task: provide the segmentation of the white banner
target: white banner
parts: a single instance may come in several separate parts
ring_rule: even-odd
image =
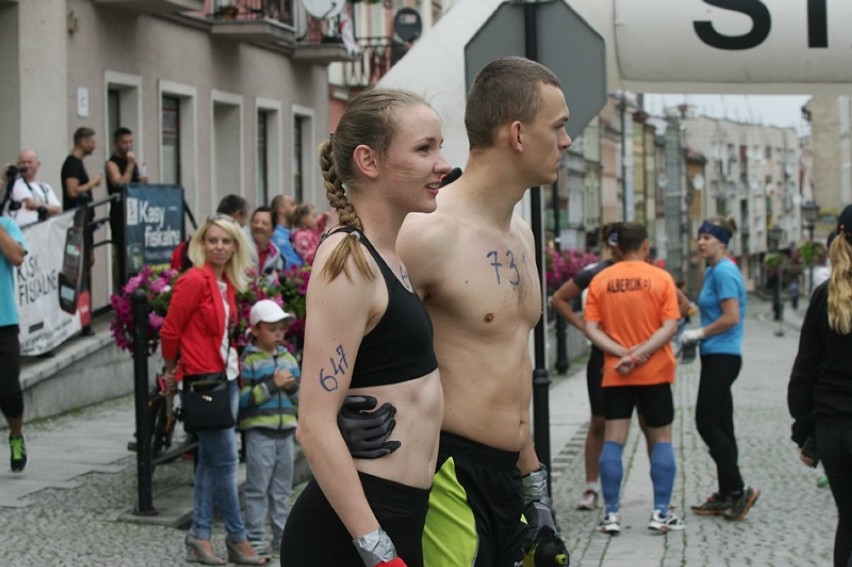
[[[23,232],[28,251],[23,263],[15,272],[15,289],[20,321],[20,333],[21,355],[33,356],[48,352],[81,330],[80,310],[69,313],[60,307],[60,291],[59,278],[68,249],[67,238],[74,228],[74,212],[72,211],[23,228]],[[71,254],[79,256],[79,247]]]
[[[849,53],[852,36],[852,3],[848,0],[692,0],[658,1],[615,0],[615,33],[618,63],[623,79],[651,82],[705,83],[852,83],[852,58]]]

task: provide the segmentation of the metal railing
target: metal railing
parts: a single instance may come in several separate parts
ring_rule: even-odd
[[[242,21],[273,20],[288,26],[294,26],[294,0],[232,0],[228,3],[220,2],[214,2],[209,16],[215,20],[235,20]]]
[[[358,44],[362,51],[361,55],[355,60],[345,65],[344,70],[344,81],[346,86],[367,88],[373,86],[410,50],[408,45],[388,37],[367,37],[358,39]]]

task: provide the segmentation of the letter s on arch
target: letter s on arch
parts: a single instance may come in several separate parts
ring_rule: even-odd
[[[711,21],[694,21],[693,25],[696,33],[703,42],[712,47],[727,50],[743,50],[750,49],[759,45],[768,37],[771,27],[771,17],[769,11],[761,0],[702,0],[706,3],[724,9],[742,13],[750,17],[753,23],[752,29],[746,35],[736,36],[727,36],[716,31]]]

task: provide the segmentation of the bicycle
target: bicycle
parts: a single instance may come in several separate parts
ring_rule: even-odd
[[[148,391],[147,410],[146,415],[151,427],[150,448],[152,463],[154,465],[172,461],[187,452],[195,449],[197,442],[194,436],[189,436],[173,448],[175,430],[177,422],[182,420],[180,407],[175,407],[174,400],[174,394],[169,393],[163,373],[157,375],[155,385]],[[138,440],[128,442],[128,450],[134,452],[138,450]]]

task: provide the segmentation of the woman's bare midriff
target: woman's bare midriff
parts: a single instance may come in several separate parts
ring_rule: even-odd
[[[423,377],[395,384],[350,390],[351,395],[367,395],[375,397],[378,401],[377,408],[388,401],[398,409],[395,416],[396,424],[389,440],[401,441],[401,446],[391,454],[377,459],[354,459],[355,465],[359,471],[410,486],[425,489],[431,487],[437,458],[438,441],[443,411],[443,394],[439,374],[437,370]]]

